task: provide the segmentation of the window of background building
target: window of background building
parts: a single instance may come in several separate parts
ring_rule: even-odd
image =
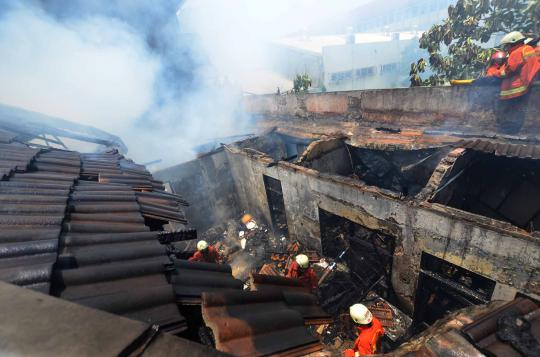
[[[385,64],[380,66],[380,74],[387,74],[391,73],[396,72],[398,67],[397,63],[391,63],[389,64]]]
[[[331,82],[339,82],[349,80],[353,79],[352,78],[353,71],[351,70],[349,71],[345,71],[332,73],[331,76]]]
[[[376,71],[376,67],[364,67],[366,68],[361,68],[356,70],[356,77],[359,78],[364,78],[374,76]]]

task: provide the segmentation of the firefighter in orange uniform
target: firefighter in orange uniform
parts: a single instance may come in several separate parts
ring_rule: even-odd
[[[505,76],[501,84],[500,99],[505,100],[517,98],[527,93],[529,89],[540,69],[540,58],[539,54],[534,47],[524,43],[526,38],[522,33],[515,31],[504,36],[500,43],[509,54],[507,62],[505,66]]]
[[[507,57],[507,53],[504,51],[498,50],[491,55],[485,75],[473,81],[472,84],[478,86],[491,86],[500,85],[502,80],[505,75],[505,70]]]
[[[507,53],[504,51],[498,50],[491,56],[488,68],[487,68],[485,76],[490,77],[501,78],[505,76],[505,66],[507,59]]]
[[[307,289],[308,288],[312,293],[316,291],[318,287],[318,280],[316,274],[311,266],[310,268],[309,259],[305,254],[301,254],[296,256],[295,261],[291,265],[287,273],[286,277],[299,279]]]
[[[193,254],[194,255],[187,260],[192,261],[203,262],[214,263],[222,263],[222,258],[216,248],[210,245],[206,241],[202,240],[197,243],[197,251]]]
[[[367,307],[362,304],[356,304],[349,307],[350,315],[353,321],[357,324],[358,336],[355,342],[353,349],[347,349],[344,353],[346,357],[352,357],[375,354],[380,352],[380,344],[381,340],[384,335],[384,329],[378,319],[374,317]]]

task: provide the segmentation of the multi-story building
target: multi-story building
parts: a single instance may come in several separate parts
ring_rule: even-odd
[[[280,48],[276,69],[291,78],[298,73],[308,73],[313,79],[313,87],[318,90],[335,91],[382,88],[390,88],[408,86],[408,75],[411,62],[416,61],[422,54],[418,46],[418,39],[421,33],[442,20],[447,15],[447,6],[456,1],[448,0],[438,0],[432,1],[420,0],[392,1],[374,6],[373,2],[364,5],[349,13],[310,30],[300,35],[282,39],[274,43]]]

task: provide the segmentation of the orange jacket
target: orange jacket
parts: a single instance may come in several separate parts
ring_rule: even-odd
[[[377,353],[380,344],[380,340],[384,335],[384,329],[382,325],[378,319],[374,315],[373,317],[372,323],[366,326],[362,325],[357,326],[358,332],[358,336],[355,342],[353,349],[349,349],[345,351],[345,356],[347,357],[355,355],[355,352],[359,352],[359,355],[369,355]]]
[[[215,247],[211,246],[209,246],[206,253],[202,253],[201,251],[197,251],[187,260],[192,261],[204,262],[213,263],[220,263],[222,259],[219,253]]]
[[[293,278],[297,278],[301,281],[303,285],[311,291],[317,290],[318,284],[318,280],[313,268],[309,267],[302,272],[301,272],[298,264],[295,260],[290,266],[288,271],[286,277]]]
[[[505,75],[505,67],[504,65],[500,65],[493,63],[495,64],[491,64],[486,71],[486,77],[490,77],[503,78]]]
[[[510,51],[507,63],[505,67],[506,76],[501,83],[500,99],[506,100],[518,97],[526,94],[535,77],[540,69],[540,57],[538,52],[531,46],[523,44],[519,44],[512,48]]]

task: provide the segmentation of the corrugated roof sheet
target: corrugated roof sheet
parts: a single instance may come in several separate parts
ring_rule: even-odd
[[[0,306],[2,306],[2,319],[0,319],[0,339],[2,343],[0,349],[1,355],[26,356],[131,356],[135,355],[154,356],[176,355],[181,356],[224,356],[226,355],[209,347],[167,334],[162,333],[153,326],[75,304],[0,282]]]
[[[530,159],[540,159],[540,145],[535,145],[517,144],[505,142],[501,142],[489,140],[476,139],[478,140],[463,140],[453,145],[454,146],[496,155],[497,156],[501,156]]]
[[[40,151],[37,149],[33,149],[21,144],[0,144],[0,180],[10,176],[14,171],[22,172],[26,171],[28,166],[33,158]]]
[[[233,278],[231,266],[227,264],[218,264],[190,261],[177,259],[173,261],[175,269],[171,279],[177,297],[177,301],[183,304],[201,304],[202,292],[221,292],[233,290],[243,290],[243,283],[239,280]]]
[[[53,265],[56,261],[58,244],[58,238],[60,234],[70,190],[78,174],[75,170],[71,173],[56,173],[52,167],[38,167],[34,165],[27,170],[32,159],[36,156],[34,162],[50,156],[48,152],[43,152],[15,144],[9,145],[0,145],[0,157],[11,157],[15,159],[8,181],[0,181],[0,279],[8,282],[38,290],[45,293],[49,293]],[[70,152],[58,152],[53,155],[67,165],[76,165],[79,160],[78,154]]]
[[[506,357],[527,355],[528,356],[538,355],[540,351],[540,346],[537,339],[533,344],[530,338],[534,339],[534,335],[537,336],[540,329],[540,306],[528,298],[518,298],[481,317],[472,323],[462,328],[462,332],[481,352],[494,356]]]
[[[131,187],[136,193],[136,197],[144,217],[164,222],[172,221],[183,224],[187,224],[182,207],[189,204],[178,195],[165,192],[163,183],[154,179],[144,166],[136,164],[125,158],[115,150],[106,153],[92,154],[82,154],[82,176],[89,179],[96,180],[100,183],[116,185],[119,184]]]
[[[332,322],[333,318],[321,308],[315,295],[311,294],[303,285],[299,279],[295,279],[279,276],[256,274],[250,274],[250,287],[252,291],[267,292],[277,291],[281,293],[286,306],[299,312],[302,316],[308,325],[323,324]]]
[[[185,328],[185,320],[179,312],[173,288],[167,281],[166,266],[170,263],[166,246],[159,243],[158,232],[151,232],[145,222],[136,192],[130,183],[98,183],[97,177],[81,171],[86,161],[76,152],[52,149],[32,149],[24,144],[0,144],[0,165],[6,168],[7,175],[0,183],[0,279],[20,285],[29,287],[89,306],[161,326],[170,332],[179,332]],[[146,172],[143,176],[149,175],[140,165],[132,164],[116,153],[106,155],[116,158],[116,163],[126,161],[123,170],[137,170]],[[154,183],[150,175],[148,182]],[[100,163],[98,169],[105,169]]]
[[[0,143],[9,143],[13,141],[16,138],[18,134],[15,133],[11,131],[4,129],[0,129]]]
[[[299,279],[287,278],[282,276],[259,274],[250,274],[250,286],[252,291],[284,290],[294,291],[299,292],[308,292],[308,290],[302,283]]]
[[[157,232],[151,232],[145,223],[136,199],[135,193],[128,185],[118,184],[105,184],[81,180],[75,187],[69,202],[70,212],[64,224],[64,233],[60,240],[60,250],[53,288],[54,295],[85,305],[161,326],[169,331],[178,332],[186,328],[184,319],[178,311],[172,286],[167,281],[165,274],[165,265],[169,263],[166,247],[159,243]]]
[[[271,292],[255,292],[233,291],[218,293],[203,293],[202,300],[202,313],[206,325],[212,329],[215,339],[217,349],[236,356],[300,356],[321,350],[322,346],[319,341],[307,332],[301,313],[287,307],[283,301],[281,293],[277,291]]]

